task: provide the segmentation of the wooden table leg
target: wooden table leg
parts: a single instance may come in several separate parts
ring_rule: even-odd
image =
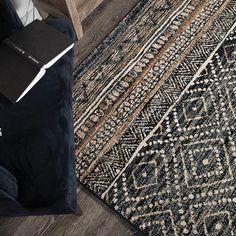
[[[73,24],[74,26],[75,32],[76,30],[77,38],[79,39],[83,37],[84,31],[83,33],[83,28],[81,20],[78,12],[77,9],[76,5],[75,0],[65,0],[67,5],[68,10]]]

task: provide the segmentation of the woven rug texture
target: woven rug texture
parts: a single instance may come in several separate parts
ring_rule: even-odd
[[[75,78],[73,100],[76,147],[76,168],[79,181],[120,215],[134,225],[145,235],[157,236],[162,235],[196,235],[225,236],[236,235],[236,64],[236,0],[141,0],[130,13],[74,72]]]

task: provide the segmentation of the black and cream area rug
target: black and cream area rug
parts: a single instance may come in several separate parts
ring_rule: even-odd
[[[236,59],[236,0],[142,0],[134,9],[75,72],[74,101],[74,111],[76,144],[77,172],[79,180],[120,215],[138,228],[146,235],[160,236],[158,235],[196,235],[225,236],[236,235]]]

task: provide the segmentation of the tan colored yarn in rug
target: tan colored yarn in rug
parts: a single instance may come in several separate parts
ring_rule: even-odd
[[[79,79],[74,85],[74,107],[77,171],[80,181],[117,212],[148,235],[232,235],[236,233],[235,224],[236,195],[234,191],[235,181],[235,128],[236,100],[234,87],[236,83],[235,70],[235,52],[236,38],[234,29],[236,24],[236,2],[231,0],[179,0],[165,1],[151,0],[141,2],[96,50],[86,62],[75,71],[75,77]]]

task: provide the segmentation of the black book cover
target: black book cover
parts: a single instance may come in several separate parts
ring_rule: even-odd
[[[46,71],[45,70],[50,67],[68,51],[73,47],[73,41],[65,35],[48,25],[38,20],[36,20],[26,27],[7,38],[0,45],[0,93],[1,93],[14,103],[18,101],[42,78]]]

